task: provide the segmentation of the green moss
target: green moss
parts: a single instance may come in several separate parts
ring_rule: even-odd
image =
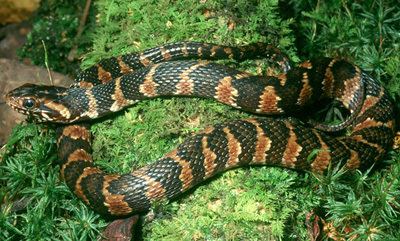
[[[92,34],[94,38],[93,50],[86,55],[82,65],[88,67],[102,58],[145,49],[169,42],[185,40],[202,41],[229,44],[242,44],[260,41],[275,43],[292,53],[290,46],[292,39],[288,25],[290,21],[284,21],[280,20],[275,10],[278,1],[263,1],[259,4],[255,1],[227,1],[205,1],[201,3],[195,0],[173,1],[166,0],[156,1],[133,1],[129,2],[117,0],[113,1],[98,1],[96,5],[99,11],[98,20],[98,25]]]
[[[78,59],[79,55],[87,49],[91,41],[86,35],[77,39],[77,32],[81,14],[82,16],[85,1],[73,0],[75,1],[66,1],[42,0],[40,7],[32,20],[32,30],[29,34],[26,42],[22,48],[17,51],[20,58],[29,58],[33,64],[45,67],[46,57],[46,50],[49,66],[53,70],[68,74],[76,74],[79,67]],[[67,59],[73,47],[77,47],[76,51],[78,55],[72,60]],[[90,22],[84,28],[91,29],[92,25]],[[93,17],[94,11],[90,11],[89,19]]]
[[[59,168],[51,164],[56,158],[54,139],[54,133],[43,126],[30,124],[26,125],[20,125],[15,128],[6,147],[2,150],[0,157],[2,161],[0,167],[0,197],[2,201],[0,212],[0,240],[45,240],[64,239],[61,237],[87,237],[94,240],[98,235],[98,229],[104,226],[104,221],[99,220],[99,216],[90,211],[78,200],[73,195],[59,179]],[[77,232],[69,233],[70,228],[75,228],[79,225]],[[89,224],[93,226],[86,226],[85,222]],[[96,220],[95,224],[89,221]]]

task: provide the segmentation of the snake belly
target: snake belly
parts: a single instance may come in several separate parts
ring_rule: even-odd
[[[290,114],[312,109],[316,102],[326,99],[334,99],[340,102],[353,116],[347,127],[347,134],[338,135],[323,127],[311,126],[303,120],[289,117],[258,117],[218,124],[188,138],[174,150],[153,163],[123,175],[105,173],[95,166],[91,154],[91,134],[86,124],[71,124],[59,129],[57,142],[62,176],[69,188],[90,207],[102,215],[125,216],[147,211],[154,202],[174,199],[182,193],[209,178],[228,169],[250,165],[268,165],[322,173],[331,165],[344,165],[349,169],[368,168],[383,157],[392,145],[395,127],[393,105],[385,89],[356,65],[340,59],[322,58],[305,62],[296,67],[291,67],[285,57],[279,57],[279,51],[270,47],[259,52],[257,45],[236,48],[197,43],[183,42],[151,49],[142,53],[108,59],[88,69],[78,76],[78,83],[61,94],[62,98],[50,102],[45,107],[60,112],[57,120],[45,119],[52,121],[68,123],[99,118],[113,112],[119,111],[141,100],[164,96],[192,96],[210,98],[239,109],[254,113],[271,115]],[[241,60],[248,57],[246,51],[251,57],[268,56],[278,61],[284,73],[274,76],[255,76],[207,61],[190,61],[181,59],[197,57],[210,59],[224,57]]]

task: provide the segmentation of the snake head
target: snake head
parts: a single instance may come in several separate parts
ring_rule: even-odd
[[[67,107],[63,105],[60,101],[67,93],[67,88],[61,87],[39,85],[29,84],[25,84],[7,93],[5,97],[7,103],[10,107],[19,112],[30,117],[38,122],[68,122],[71,117]]]

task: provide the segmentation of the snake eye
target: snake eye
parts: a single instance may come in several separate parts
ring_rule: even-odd
[[[35,101],[32,99],[25,99],[23,103],[23,106],[27,109],[29,109],[35,106]]]

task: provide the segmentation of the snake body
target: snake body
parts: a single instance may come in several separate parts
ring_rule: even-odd
[[[259,117],[218,124],[188,138],[175,149],[152,164],[122,175],[105,173],[95,166],[91,156],[91,135],[87,124],[69,124],[59,129],[57,142],[62,176],[71,190],[89,206],[101,214],[116,216],[125,216],[147,211],[154,202],[171,199],[211,177],[228,169],[249,165],[270,165],[322,173],[331,165],[341,164],[350,169],[367,168],[382,158],[392,145],[395,127],[393,105],[385,89],[356,65],[340,59],[322,58],[304,62],[296,67],[291,67],[288,60],[277,49],[267,45],[257,44],[240,47],[231,47],[200,43],[182,42],[154,48],[140,53],[107,59],[81,73],[77,78],[77,84],[69,88],[27,85],[18,88],[7,94],[7,102],[14,108],[39,120],[66,123],[94,119],[122,109],[141,100],[163,96],[194,96],[210,98],[239,109],[254,113],[275,115],[296,113],[312,108],[315,103],[325,99],[336,99],[351,113],[350,118],[336,129],[321,125],[310,126],[305,120],[288,117]],[[207,61],[183,60],[187,58],[218,59],[225,58],[239,59],[267,57],[277,62],[283,73],[275,76],[255,76]],[[347,127],[347,135],[338,135],[330,131]]]

